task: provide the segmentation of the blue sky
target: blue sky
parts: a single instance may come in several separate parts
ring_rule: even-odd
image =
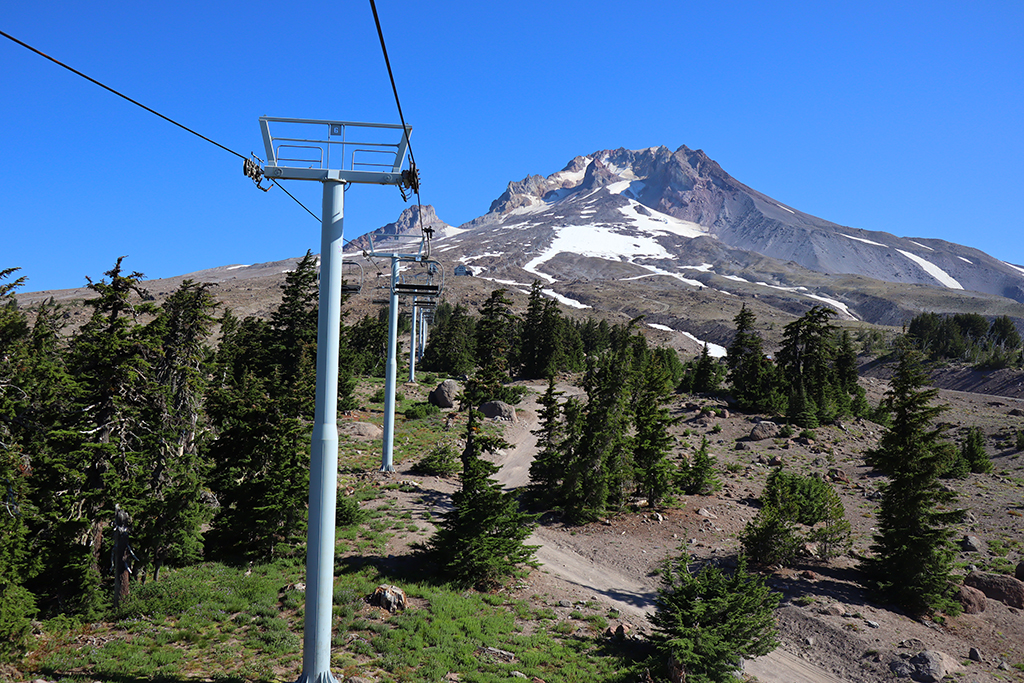
[[[408,2],[378,0],[377,5],[422,181],[422,200],[454,226],[483,214],[509,181],[560,170],[572,157],[610,148],[685,145],[703,150],[736,179],[788,205],[844,225],[914,237],[936,237],[976,247],[1009,262],[1024,264],[1020,201],[1024,191],[1024,2],[704,3],[672,1]],[[155,279],[221,265],[269,262],[319,249],[319,223],[276,188],[264,194],[242,175],[240,160],[0,37],[0,268],[19,266],[30,281],[24,291],[82,286],[126,254],[125,266]],[[194,2],[3,3],[0,29],[242,154],[262,150],[259,115],[395,123],[399,120],[368,2]],[[406,205],[393,187],[355,186],[346,195],[346,239],[393,221]],[[292,181],[285,186],[318,215],[321,190],[316,183]]]

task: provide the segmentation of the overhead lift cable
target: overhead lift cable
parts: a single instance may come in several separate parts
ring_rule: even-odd
[[[101,82],[1,30],[0,35],[87,80],[119,97],[172,124],[194,135],[243,160],[245,175],[253,180],[258,188],[265,191],[270,190],[261,186],[262,171],[257,161],[243,155],[211,139]],[[321,219],[279,183],[271,178],[267,178],[272,182],[308,213],[319,223]]]
[[[430,257],[430,242],[433,232],[433,228],[423,226],[422,211],[422,204],[419,189],[419,176],[410,139],[402,110],[397,88],[376,6],[374,0],[370,0],[370,4],[374,18],[384,58],[394,95],[399,116],[406,138],[410,160],[410,167],[407,171],[403,171],[404,186],[410,189],[415,193],[417,201],[417,221],[419,222],[421,231],[426,237],[427,246],[426,257]],[[403,200],[405,197],[404,190],[401,185]]]

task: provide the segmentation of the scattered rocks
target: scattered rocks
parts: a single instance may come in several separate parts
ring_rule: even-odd
[[[964,585],[979,589],[989,598],[1019,609],[1024,609],[1024,582],[1008,575],[995,574],[973,571],[964,579]]]
[[[513,653],[494,647],[478,647],[476,651],[479,655],[485,656],[495,660],[506,662],[511,662],[515,661],[515,657]]]

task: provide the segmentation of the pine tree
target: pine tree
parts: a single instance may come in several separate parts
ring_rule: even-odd
[[[28,323],[13,297],[14,290],[25,282],[24,276],[0,285],[0,662],[11,660],[21,655],[28,645],[32,629],[31,621],[36,611],[34,596],[24,587],[30,567],[27,543],[28,528],[23,509],[27,501],[30,460],[16,440],[19,429],[14,423],[24,412],[25,401],[19,378],[25,359],[29,335]],[[16,268],[0,270],[0,281],[16,272]]]
[[[678,475],[681,487],[688,495],[708,495],[721,488],[721,483],[714,469],[714,458],[710,455],[708,439],[704,436],[700,446],[689,464],[682,467]]]
[[[670,668],[681,674],[678,679],[691,683],[725,683],[735,681],[743,658],[751,658],[767,654],[778,646],[777,633],[773,612],[782,596],[770,590],[761,578],[747,571],[744,558],[740,556],[737,568],[729,575],[708,562],[693,573],[685,556],[666,561],[656,603],[656,613],[649,618],[656,630],[653,641],[668,660]]]
[[[556,390],[556,385],[553,377],[549,377],[547,388],[542,397],[538,399],[541,409],[538,414],[539,428],[532,432],[537,438],[537,452],[529,468],[530,479],[529,492],[531,500],[550,502],[560,499],[560,491],[564,476],[565,464],[564,443],[564,424],[561,419],[563,412],[558,398],[565,393]]]
[[[636,478],[640,495],[645,496],[651,506],[661,503],[670,490],[673,480],[673,466],[668,458],[672,444],[672,437],[669,433],[669,427],[677,422],[678,418],[672,418],[666,406],[671,386],[671,377],[668,370],[660,361],[661,356],[651,354],[637,374],[637,381],[632,393],[633,417],[635,432],[633,439],[633,458],[636,469]]]
[[[145,482],[152,469],[151,452],[147,447],[153,428],[144,417],[154,389],[151,361],[156,344],[139,318],[156,312],[141,284],[142,273],[123,274],[121,257],[99,282],[89,281],[88,287],[99,296],[85,303],[94,309],[91,317],[70,342],[67,373],[75,378],[71,391],[72,401],[62,423],[48,432],[46,446],[33,464],[35,490],[62,493],[56,496],[37,496],[40,519],[40,551],[48,556],[47,569],[35,582],[48,607],[79,613],[87,617],[97,616],[105,601],[100,591],[101,573],[108,567],[101,554],[105,531],[118,503],[134,514],[145,504]]]
[[[865,561],[864,567],[881,595],[915,613],[928,613],[938,610],[956,610],[951,594],[954,553],[951,526],[962,519],[964,511],[947,509],[956,500],[956,493],[943,487],[938,479],[947,458],[942,441],[944,426],[932,427],[934,420],[946,408],[930,404],[937,394],[937,389],[923,389],[928,378],[921,364],[921,353],[903,348],[885,402],[891,416],[891,425],[882,436],[878,447],[868,453],[868,462],[889,479],[883,486],[876,533],[871,548],[875,556]]]
[[[202,556],[202,536],[200,530],[210,517],[209,507],[200,500],[209,465],[199,454],[208,432],[203,404],[209,370],[210,354],[205,344],[214,323],[213,313],[217,304],[209,290],[212,285],[186,280],[167,300],[160,315],[151,325],[160,342],[160,352],[154,363],[154,373],[158,386],[151,409],[156,438],[152,446],[155,456],[145,508],[135,518],[139,534],[139,545],[154,568],[154,579],[158,579],[161,566],[168,562],[179,565],[195,562]]]
[[[445,302],[437,307],[434,327],[427,344],[423,358],[423,368],[453,376],[465,376],[472,372],[476,363],[475,320],[460,303],[453,307]]]
[[[467,421],[466,444],[462,457],[461,489],[452,495],[453,508],[445,513],[443,522],[428,545],[446,577],[457,585],[490,588],[498,586],[508,578],[519,574],[524,565],[532,564],[532,558],[537,546],[524,545],[525,540],[533,530],[535,516],[519,512],[514,492],[506,492],[492,477],[498,470],[497,466],[481,458],[481,454],[508,447],[500,438],[485,436],[480,431],[478,422],[481,417],[478,411],[470,410]]]

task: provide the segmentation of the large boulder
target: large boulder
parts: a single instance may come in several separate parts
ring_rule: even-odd
[[[1016,566],[1015,571],[1015,577],[1019,580],[1024,581],[1024,560]]]
[[[768,421],[762,421],[755,426],[752,431],[749,438],[755,441],[768,439],[777,437],[780,432],[780,428],[776,423]]]
[[[429,393],[428,398],[429,403],[443,409],[453,408],[455,404],[455,400],[458,394],[459,386],[455,380],[451,379],[447,379]]]
[[[356,440],[373,440],[382,437],[383,431],[381,427],[372,423],[362,422],[340,422],[338,428],[339,434],[343,435]]]
[[[987,598],[983,592],[976,588],[965,585],[961,585],[958,590],[957,599],[966,614],[979,614],[985,610]]]
[[[506,420],[512,422],[517,422],[517,417],[514,407],[502,401],[489,401],[480,405],[479,409],[485,417]]]
[[[973,571],[964,579],[964,585],[976,588],[982,592],[989,598],[1019,609],[1024,609],[1024,582],[1009,575],[986,573]]]

